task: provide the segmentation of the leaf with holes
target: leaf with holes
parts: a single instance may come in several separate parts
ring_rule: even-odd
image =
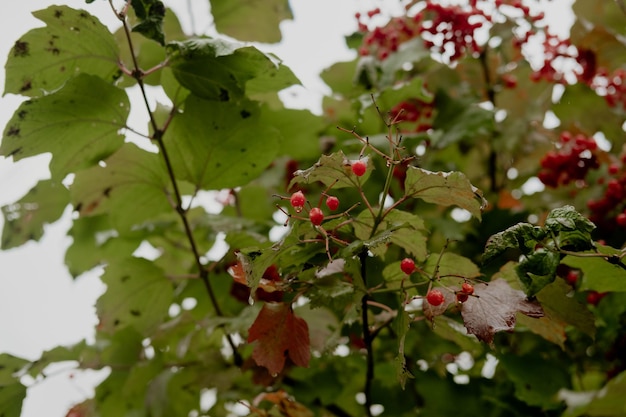
[[[16,41],[9,55],[6,65],[5,93],[12,93],[35,97],[54,91],[78,73],[95,75],[108,84],[113,82],[120,74],[117,62],[119,54],[118,46],[109,30],[95,17],[83,10],[75,10],[69,7],[55,5],[43,10],[33,12],[33,16],[46,23],[46,27],[32,29]],[[101,98],[96,91],[93,96],[96,100]],[[91,90],[85,89],[85,93]]]
[[[154,330],[164,319],[170,306],[173,295],[173,289],[171,283],[164,275],[163,271],[151,262],[141,258],[128,258],[123,261],[109,265],[102,277],[102,281],[107,285],[107,291],[98,300],[96,304],[97,313],[100,320],[98,327],[100,331],[107,333],[114,333],[123,328],[130,326],[142,334],[147,334]]]
[[[475,297],[470,297],[462,306],[461,312],[468,333],[476,335],[482,341],[492,344],[495,333],[502,331],[509,331],[514,329],[518,312],[531,317],[543,317],[543,310],[539,304],[527,300],[523,291],[513,289],[504,279],[497,279],[486,284],[475,284]]]
[[[68,174],[96,164],[110,155],[123,145],[124,139],[119,130],[125,128],[130,109],[129,100],[125,92],[94,76],[82,74],[67,82],[63,88],[50,95],[32,99],[21,104],[7,124],[0,149],[0,154],[4,156],[12,156],[15,161],[32,156],[50,152],[52,156],[50,171],[53,180],[60,181]]]
[[[287,357],[297,366],[307,367],[310,359],[310,342],[308,326],[306,321],[294,315],[291,305],[283,303],[265,303],[259,314],[249,330],[248,343],[256,342],[252,356],[257,364],[266,368],[272,374],[278,374],[283,370]]]
[[[443,206],[451,206],[455,205],[468,211],[477,218],[481,219],[482,209],[486,206],[486,201],[482,195],[482,192],[472,185],[464,174],[460,172],[434,172],[416,167],[408,167],[405,183],[405,197],[415,198],[419,198],[427,202]]]
[[[44,225],[56,221],[62,214],[65,208],[69,203],[69,191],[62,185],[50,180],[42,180],[37,183],[25,196],[15,203],[2,207],[2,212],[5,220],[2,235],[2,248],[7,249],[19,246],[30,240],[38,241],[44,233]]]
[[[169,152],[173,167],[179,179],[188,181],[200,188],[209,190],[234,187],[246,184],[263,172],[276,156],[279,146],[279,132],[262,119],[260,109],[255,102],[245,102],[238,104],[204,100],[192,95],[185,102],[185,112],[173,118],[163,140]],[[254,137],[250,137],[250,132],[254,132]]]

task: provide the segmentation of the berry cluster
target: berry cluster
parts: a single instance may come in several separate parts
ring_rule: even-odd
[[[450,61],[455,61],[467,52],[474,53],[480,52],[480,47],[475,39],[475,31],[487,22],[491,22],[491,17],[476,6],[477,1],[472,1],[470,5],[466,7],[451,5],[441,5],[431,0],[427,0],[422,10],[412,16],[403,16],[390,19],[386,25],[374,27],[371,31],[367,23],[375,16],[381,14],[380,8],[375,9],[365,14],[356,13],[359,30],[365,34],[359,53],[363,56],[373,55],[382,60],[386,59],[389,55],[397,50],[400,44],[416,37],[421,36],[426,47],[444,56]]]
[[[605,68],[599,68],[595,74],[592,80],[588,83],[599,95],[603,96],[610,107],[614,107],[621,106],[622,108],[626,108],[626,70],[621,68],[617,69],[610,74],[608,72]]]
[[[543,79],[549,82],[558,83],[566,83],[565,76],[562,70],[563,63],[558,61],[564,61],[568,60],[575,61],[578,55],[575,47],[573,47],[569,39],[561,39],[556,35],[550,33],[547,27],[544,32],[545,39],[542,44],[544,61],[542,66],[539,70],[535,71],[531,74],[531,80],[536,82]],[[526,35],[526,40],[528,40],[532,32]]]
[[[537,176],[545,185],[555,188],[561,185],[566,185],[573,181],[583,181],[590,169],[598,169],[600,165],[597,156],[597,144],[593,138],[580,134],[574,136],[568,132],[563,132],[560,136],[560,140],[556,150],[548,152],[541,160],[541,170]]]
[[[622,228],[626,228],[626,154],[623,154],[619,162],[613,162],[608,167],[607,173],[609,178],[607,182],[604,178],[600,178],[599,182],[606,185],[603,196],[600,199],[588,201],[587,206],[591,212],[589,217],[591,221],[595,223],[599,230],[600,234],[614,230],[616,226]]]
[[[427,103],[421,100],[415,98],[400,102],[390,110],[390,118],[399,122],[405,122],[413,125],[411,132],[425,132],[432,128],[433,115],[434,107],[434,103]]]

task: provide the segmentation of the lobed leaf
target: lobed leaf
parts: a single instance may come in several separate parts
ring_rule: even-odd
[[[281,64],[275,57],[266,54],[251,46],[247,46],[222,39],[197,38],[184,41],[169,42],[168,47],[171,55],[170,60],[170,67],[179,83],[194,94],[207,100],[230,101],[235,101],[243,98],[248,92],[249,83],[253,83],[252,93],[277,91],[299,82],[291,71],[283,69]]]
[[[7,417],[21,417],[22,405],[27,393],[27,387],[17,381],[13,383],[5,385],[0,385],[0,416]]]
[[[95,17],[83,10],[76,10],[66,6],[55,5],[43,10],[33,12],[33,16],[46,23],[46,27],[32,29],[14,43],[6,63],[5,94],[10,93],[36,97],[55,91],[78,74],[90,74],[99,78],[104,82],[112,84],[121,74],[117,64],[119,53],[118,45],[109,30]],[[98,97],[97,90],[93,96]]]
[[[26,195],[16,202],[2,207],[2,213],[5,220],[2,233],[2,249],[7,249],[19,246],[30,240],[38,241],[43,236],[45,224],[52,223],[60,218],[69,203],[69,192],[62,184],[49,180],[42,180],[37,183]]]
[[[461,314],[468,332],[475,335],[480,340],[492,344],[495,333],[502,331],[510,331],[514,329],[518,312],[531,317],[542,317],[544,313],[540,305],[535,302],[528,301],[524,292],[512,289],[504,279],[497,279],[486,284],[476,284],[474,294],[478,297],[471,297],[461,306]]]
[[[486,201],[482,195],[482,192],[472,185],[464,174],[460,172],[433,172],[420,168],[412,166],[408,168],[404,185],[405,187],[405,197],[419,198],[427,202],[444,206],[448,206],[455,205],[468,211],[480,220],[482,209],[486,206]]]
[[[248,343],[257,342],[253,351],[252,356],[257,364],[266,368],[273,375],[280,373],[283,370],[287,357],[297,366],[307,367],[310,359],[310,342],[308,326],[304,320],[294,315],[291,305],[284,303],[265,303],[259,314],[249,330]]]
[[[60,89],[52,94],[30,100],[21,104],[7,124],[0,148],[0,155],[12,156],[15,161],[28,157],[48,152],[52,154],[50,169],[52,180],[61,181],[68,174],[91,166],[106,158],[122,146],[123,140],[120,130],[126,127],[126,123],[130,110],[130,104],[126,93],[95,76],[82,74],[70,80]]]
[[[533,296],[547,285],[553,282],[557,275],[557,268],[561,261],[561,255],[556,252],[540,249],[526,257],[520,262],[516,268],[517,275],[524,287],[525,292],[529,296]]]

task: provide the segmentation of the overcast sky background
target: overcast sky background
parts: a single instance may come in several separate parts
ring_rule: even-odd
[[[90,272],[73,281],[63,262],[65,250],[71,242],[66,235],[70,225],[70,211],[68,207],[61,221],[47,227],[44,238],[39,242],[31,242],[21,247],[0,253],[0,353],[6,352],[32,360],[37,359],[41,352],[59,345],[74,344],[85,338],[92,338],[96,322],[94,302],[104,289],[99,280],[101,269]],[[290,100],[294,106],[318,109],[321,96],[328,91],[316,75],[324,68],[337,61],[353,59],[354,54],[346,49],[343,37],[355,30],[354,12],[385,2],[370,0],[290,0],[295,19],[281,24],[284,40],[280,46],[271,48],[294,72],[306,87],[295,91]],[[22,411],[22,417],[63,417],[72,405],[93,394],[92,386],[106,376],[107,372],[70,372],[71,364],[61,364],[50,378],[31,386]],[[96,16],[114,31],[119,25],[106,0],[99,0],[87,5],[84,0],[30,0],[21,2],[15,1],[0,14],[0,57],[4,62],[14,42],[31,28],[43,25],[29,13],[55,4],[65,4],[75,8],[81,8]],[[40,179],[48,177],[49,156],[40,156],[15,163],[0,156],[0,206],[15,202]],[[572,0],[557,0],[546,3],[547,14],[558,24],[560,32],[565,33],[571,24],[569,9]],[[8,95],[0,98],[0,126],[2,130],[23,98]],[[197,32],[208,28],[208,0],[192,0]],[[189,33],[191,27],[186,0],[165,0],[166,5],[174,8],[185,30]],[[4,69],[2,64],[0,79],[4,88]]]

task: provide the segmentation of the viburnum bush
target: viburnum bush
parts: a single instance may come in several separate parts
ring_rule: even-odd
[[[121,27],[112,34],[91,12],[57,5],[32,13],[44,24],[16,40],[6,62],[5,93],[25,97],[4,129],[0,153],[15,160],[50,153],[50,177],[40,181],[16,203],[4,207],[3,250],[43,237],[44,225],[58,220],[69,205],[73,210],[65,263],[74,278],[101,265],[106,290],[95,305],[99,321],[92,339],[48,350],[35,360],[14,352],[0,353],[0,416],[18,417],[29,388],[46,377],[49,365],[72,360],[78,371],[97,368],[106,374],[91,397],[69,409],[66,416],[430,416],[623,416],[626,379],[626,166],[624,89],[626,9],[621,1],[575,0],[572,10],[576,19],[568,37],[555,34],[538,1],[504,0],[380,2],[380,7],[357,13],[354,34],[345,39],[357,58],[330,66],[320,74],[333,93],[324,98],[322,115],[285,107],[277,93],[300,82],[291,70],[262,46],[281,41],[279,22],[292,17],[287,0],[249,6],[247,0],[211,1],[214,36],[187,36],[166,3],[155,0],[109,1]],[[148,112],[147,128],[128,119],[132,106]],[[148,260],[138,248],[148,245],[157,253]]]

